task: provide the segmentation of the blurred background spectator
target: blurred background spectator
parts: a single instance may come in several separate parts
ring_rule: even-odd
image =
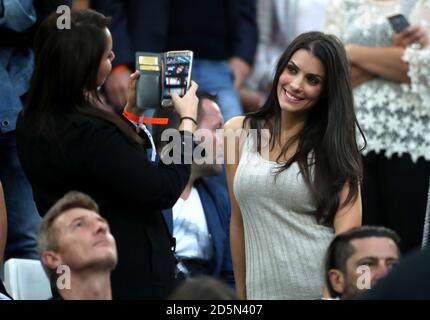
[[[7,211],[8,227],[5,255],[5,260],[13,257],[18,258],[30,258],[37,259],[36,240],[37,229],[41,221],[34,203],[31,188],[22,169],[17,155],[15,131],[17,117],[24,103],[29,81],[33,71],[34,61],[31,45],[35,28],[46,14],[56,9],[58,5],[65,4],[71,5],[72,1],[57,1],[53,0],[41,1],[24,0],[8,1],[0,0],[0,133],[0,179],[3,183],[4,193]]]
[[[345,45],[351,67],[354,90],[354,98],[358,121],[365,134],[367,146],[363,152],[364,174],[362,195],[363,199],[363,224],[385,226],[396,231],[402,240],[401,247],[403,253],[421,244],[422,240],[430,167],[430,76],[430,51],[427,36],[430,31],[428,20],[430,16],[430,2],[423,0],[395,0],[391,1],[371,0],[355,0],[349,1],[331,0],[327,8],[326,31],[338,35]],[[386,17],[402,12],[413,26],[395,35]]]
[[[291,41],[297,36],[305,32],[312,31],[318,31],[322,29],[324,20],[326,0],[308,0],[304,1],[294,0],[257,0],[257,19],[259,34],[259,38],[255,62],[250,77],[243,86],[239,90],[241,102],[245,111],[254,111],[262,106],[270,90],[274,74],[274,70],[279,57]]]
[[[148,0],[96,0],[91,2],[94,8],[113,18],[112,23],[112,34],[114,41],[114,51],[117,56],[112,74],[106,81],[105,90],[110,102],[116,106],[123,106],[126,100],[129,74],[135,67],[135,51],[163,52],[170,50],[192,50],[194,54],[194,62],[192,72],[192,77],[199,85],[201,90],[217,95],[225,120],[242,113],[242,108],[236,91],[247,78],[253,62],[257,44],[256,7],[255,0],[211,0],[201,1],[185,0],[181,1],[169,0],[160,0],[156,1]]]

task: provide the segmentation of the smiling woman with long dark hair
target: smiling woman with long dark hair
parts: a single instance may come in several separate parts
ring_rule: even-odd
[[[271,91],[266,102],[259,111],[244,117],[233,118],[225,125],[226,129],[245,130],[243,145],[237,140],[235,164],[227,164],[228,181],[232,206],[231,229],[231,245],[238,295],[252,299],[317,299],[323,295],[323,259],[326,249],[335,233],[340,233],[361,224],[360,180],[362,175],[359,151],[356,141],[356,131],[359,127],[354,114],[352,92],[346,55],[342,45],[337,38],[317,32],[311,32],[302,35],[294,40],[279,59]],[[230,150],[226,149],[226,158],[228,162]]]
[[[117,115],[106,107],[99,95],[98,90],[111,70],[111,61],[115,58],[112,49],[112,39],[108,27],[108,19],[97,12],[88,10],[71,13],[71,29],[58,29],[56,24],[59,14],[53,14],[43,22],[36,36],[35,47],[36,64],[26,104],[17,126],[18,149],[21,162],[32,186],[35,200],[40,213],[44,214],[55,202],[68,192],[74,190],[88,194],[99,204],[101,213],[108,221],[117,241],[119,262],[112,276],[112,297],[121,299],[166,298],[175,285],[175,261],[171,251],[172,243],[161,213],[161,209],[171,207],[176,202],[189,178],[190,164],[160,165],[157,169],[147,158],[148,137],[139,130],[139,125]],[[194,95],[198,86],[194,83],[184,97],[172,96],[174,107],[183,119],[179,127],[181,144],[188,144],[195,128],[192,119],[196,119],[198,98]],[[130,94],[125,110],[136,118],[143,118],[143,112],[135,107],[135,83],[139,75],[136,71],[131,77]]]

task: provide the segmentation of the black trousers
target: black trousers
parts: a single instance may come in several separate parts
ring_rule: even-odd
[[[372,152],[363,158],[364,172],[362,191],[363,213],[363,225],[377,225],[387,227],[397,232],[401,239],[401,249],[403,254],[420,245],[422,240],[423,231],[429,184],[430,168],[430,162],[420,158],[415,164],[411,159],[409,155],[398,156],[394,156],[390,159],[386,158],[383,154],[377,154]]]

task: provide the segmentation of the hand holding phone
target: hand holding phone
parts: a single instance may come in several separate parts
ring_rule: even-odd
[[[398,14],[397,15],[391,16],[387,18],[393,29],[396,33],[399,33],[403,31],[410,26],[410,24],[403,14]]]
[[[399,14],[387,18],[389,21],[395,33],[392,40],[392,45],[396,47],[401,47],[405,48],[409,46],[414,46],[419,49],[428,45],[428,38],[425,32],[418,26],[411,26],[407,20],[403,15]]]
[[[428,38],[425,32],[417,26],[411,26],[404,31],[394,34],[392,40],[392,47],[398,47],[405,48],[410,46],[416,48],[422,48],[428,46]]]
[[[193,58],[193,52],[188,50],[184,50],[180,51],[170,51],[165,53],[164,75],[163,79],[164,79],[162,94],[163,94],[161,104],[164,107],[172,106],[171,94],[175,93],[181,97],[185,95],[191,84],[191,73]]]

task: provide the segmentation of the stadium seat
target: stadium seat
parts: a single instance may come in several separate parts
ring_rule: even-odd
[[[39,260],[21,259],[10,259],[5,262],[4,269],[4,281],[6,289],[13,299],[18,300],[45,300],[51,298],[52,294],[49,280]]]

